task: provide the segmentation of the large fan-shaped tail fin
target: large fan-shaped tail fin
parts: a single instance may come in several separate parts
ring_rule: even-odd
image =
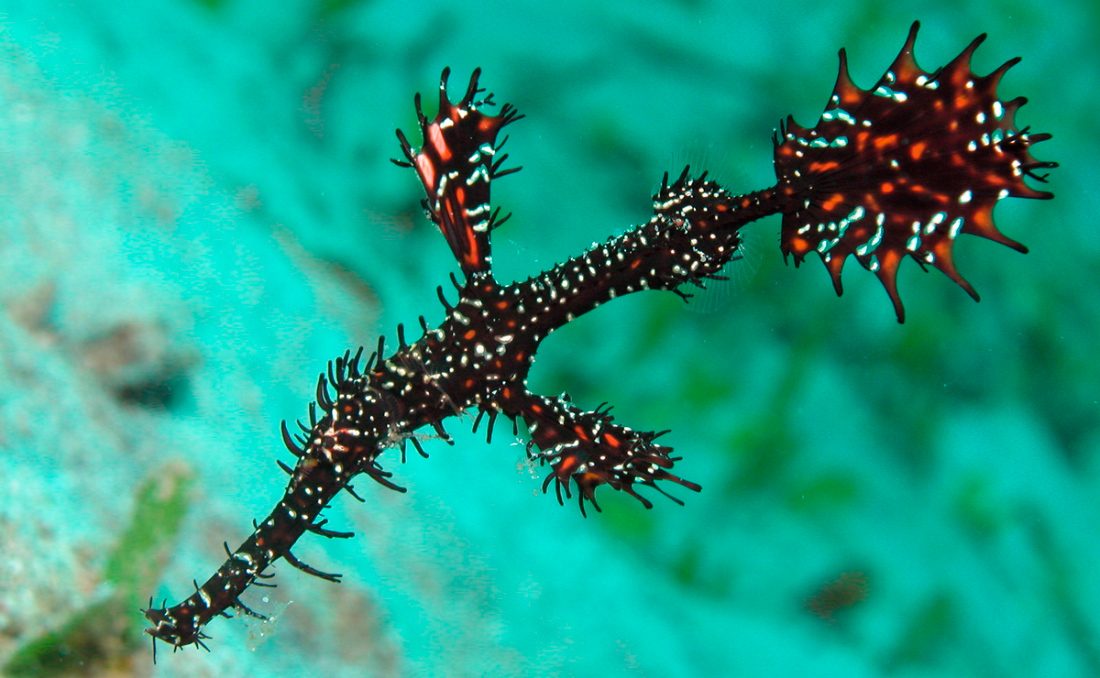
[[[954,241],[960,233],[973,233],[1026,253],[1026,247],[1003,234],[994,224],[992,209],[1004,197],[1050,198],[1053,194],[1027,186],[1026,177],[1045,182],[1041,169],[1054,167],[1057,163],[1034,160],[1029,147],[1050,137],[1015,126],[1015,113],[1026,99],[999,100],[996,89],[1002,77],[1019,59],[1011,59],[984,77],[971,71],[971,55],[986,37],[979,36],[948,64],[932,73],[919,68],[912,54],[919,23],[914,23],[897,58],[869,91],[855,85],[848,74],[845,50],[840,50],[840,68],[834,90],[816,127],[804,128],[789,117],[775,137],[775,168],[780,187],[793,197],[782,221],[781,245],[785,255],[792,255],[797,266],[809,252],[817,252],[825,264],[839,295],[842,266],[850,255],[877,276],[892,300],[899,322],[905,318],[896,280],[899,265],[906,256],[941,270],[977,300],[975,289],[958,273],[953,258]]]

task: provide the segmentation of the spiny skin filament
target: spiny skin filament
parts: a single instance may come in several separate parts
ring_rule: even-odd
[[[992,224],[992,204],[1007,196],[1051,198],[1025,184],[1024,178],[1046,180],[1035,171],[1055,164],[1032,159],[1028,147],[1048,136],[1016,128],[1012,117],[1023,101],[1000,102],[995,85],[1014,60],[982,79],[969,70],[970,57],[980,38],[943,69],[925,73],[912,58],[915,23],[898,58],[875,87],[862,91],[848,79],[843,51],[837,84],[819,124],[810,130],[788,120],[775,136],[775,187],[734,197],[704,175],[692,177],[687,168],[674,180],[664,177],[649,221],[527,280],[502,285],[492,273],[490,234],[508,218],[491,207],[491,180],[517,170],[504,168],[499,131],[522,116],[506,103],[495,117],[482,112],[493,100],[479,88],[476,69],[460,101],[449,101],[446,69],[439,84],[440,112],[430,121],[415,98],[422,143],[418,150],[398,131],[403,158],[393,162],[415,170],[426,193],[422,205],[449,244],[465,279],[451,278],[459,296],[454,304],[437,288],[446,317],[433,329],[420,317],[421,334],[411,345],[398,325],[398,346],[388,353],[383,339],[364,362],[362,350],[335,358],[318,380],[316,398],[298,432],[282,429],[284,445],[298,459],[293,467],[278,463],[291,477],[283,498],[253,532],[195,592],[176,606],[144,609],[152,639],[177,647],[204,646],[206,623],[230,610],[262,618],[239,599],[250,585],[265,585],[266,569],[280,558],[310,574],[338,582],[340,575],[321,572],[295,558],[290,549],[306,531],[337,539],[353,535],[326,529],[320,513],[342,489],[356,496],[349,482],[362,473],[390,489],[404,491],[377,462],[385,449],[413,447],[426,457],[418,437],[427,428],[450,443],[443,423],[449,418],[476,409],[475,430],[485,419],[487,440],[499,415],[528,430],[528,458],[551,467],[542,491],[552,486],[560,503],[575,495],[583,514],[603,484],[652,506],[641,487],[667,495],[660,482],[699,491],[700,485],[675,475],[673,450],[654,441],[665,432],[638,431],[613,421],[608,406],[585,412],[564,395],[553,399],[528,391],[527,376],[541,342],[556,329],[616,297],[648,289],[670,290],[687,300],[686,285],[703,286],[738,254],[741,227],[769,214],[782,213],[781,246],[798,263],[811,251],[819,253],[840,293],[840,269],[849,255],[878,276],[903,320],[896,284],[897,265],[905,256],[938,268],[974,294],[954,268],[951,249],[959,233],[973,233],[1022,249]]]

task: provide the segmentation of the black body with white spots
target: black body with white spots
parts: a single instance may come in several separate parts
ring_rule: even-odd
[[[565,397],[549,398],[527,391],[526,378],[541,341],[556,329],[615,297],[647,289],[670,290],[686,298],[682,285],[702,286],[737,255],[741,227],[768,214],[783,213],[781,245],[798,262],[812,250],[821,255],[839,292],[840,269],[849,254],[879,277],[903,319],[895,278],[898,262],[907,255],[938,268],[973,292],[953,267],[950,250],[958,233],[975,233],[1022,249],[993,226],[992,205],[1005,196],[1048,198],[1022,181],[1052,163],[1034,161],[1028,146],[1047,137],[1016,129],[1013,117],[1022,100],[1000,102],[995,87],[1008,64],[982,79],[969,71],[969,58],[979,39],[943,70],[922,72],[912,59],[915,23],[901,54],[872,91],[853,86],[844,68],[821,121],[811,130],[789,121],[775,138],[776,186],[767,190],[733,197],[704,175],[693,179],[687,169],[671,183],[667,175],[654,199],[654,215],[646,223],[528,280],[503,285],[492,274],[490,233],[504,221],[490,203],[491,180],[516,170],[502,168],[499,131],[520,117],[509,104],[493,117],[480,110],[493,102],[479,90],[477,70],[457,104],[447,98],[447,70],[440,81],[440,113],[429,122],[416,102],[423,145],[417,150],[398,132],[405,159],[394,162],[414,169],[425,189],[424,207],[451,247],[465,280],[451,276],[459,298],[453,303],[438,289],[447,316],[434,330],[420,317],[421,336],[410,344],[399,325],[397,348],[388,354],[383,341],[363,364],[361,352],[337,357],[318,381],[317,397],[298,433],[283,428],[284,443],[298,459],[293,468],[280,464],[292,476],[283,498],[247,540],[231,553],[219,570],[184,601],[172,607],[146,610],[150,635],[175,647],[204,643],[204,625],[231,609],[259,617],[239,599],[250,584],[262,585],[265,569],[280,557],[311,574],[335,581],[340,577],[315,570],[292,556],[291,547],[306,530],[333,538],[352,535],[325,529],[320,514],[333,497],[360,473],[400,491],[377,461],[384,450],[411,444],[423,454],[418,431],[428,428],[449,441],[442,422],[457,414],[477,409],[475,428],[487,417],[488,437],[498,415],[526,425],[529,457],[552,467],[542,489],[553,483],[559,502],[576,492],[581,510],[596,504],[595,489],[604,484],[651,504],[638,490],[643,486],[664,494],[663,480],[697,492],[701,487],[672,473],[671,449],[655,442],[660,433],[634,430],[614,422],[606,407],[584,412]]]

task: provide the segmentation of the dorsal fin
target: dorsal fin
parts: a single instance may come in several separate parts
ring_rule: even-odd
[[[790,194],[793,203],[783,216],[781,242],[784,255],[792,255],[797,266],[809,252],[817,251],[828,269],[839,295],[841,270],[849,254],[877,276],[892,299],[899,322],[905,318],[895,279],[901,260],[910,255],[922,266],[936,266],[977,300],[978,294],[954,267],[953,241],[961,232],[979,235],[1026,253],[1026,247],[1004,235],[994,224],[992,209],[1003,197],[1050,198],[1053,194],[1028,187],[1024,177],[1045,181],[1036,171],[1056,164],[1034,160],[1028,147],[1050,136],[1015,127],[1015,113],[1026,100],[1021,97],[1007,102],[998,99],[996,89],[1004,73],[1020,59],[1011,59],[985,77],[971,71],[971,55],[986,37],[980,35],[946,66],[931,73],[920,69],[912,54],[919,23],[915,22],[901,51],[887,71],[870,90],[860,89],[849,78],[845,50],[840,51],[840,70],[833,93],[816,127],[806,129],[789,118],[775,138],[775,167],[780,189]]]
[[[496,116],[485,115],[478,108],[493,104],[491,93],[476,99],[484,90],[478,87],[479,69],[474,70],[464,95],[458,103],[451,103],[447,93],[448,69],[443,69],[439,87],[439,112],[430,122],[423,113],[419,93],[414,100],[423,142],[420,149],[414,150],[401,130],[396,130],[406,161],[394,161],[401,166],[414,167],[426,191],[425,208],[444,236],[465,274],[490,270],[491,262],[489,232],[503,221],[490,207],[490,185],[492,179],[517,171],[518,168],[500,169],[507,155],[495,156],[504,141],[497,142],[498,133],[504,126],[522,117],[511,104],[504,104]]]

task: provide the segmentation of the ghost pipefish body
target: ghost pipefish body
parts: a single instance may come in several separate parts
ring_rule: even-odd
[[[403,491],[377,461],[383,450],[411,446],[424,455],[416,431],[428,427],[449,442],[443,420],[476,408],[475,431],[484,419],[489,440],[497,417],[525,424],[529,458],[550,466],[542,491],[552,486],[560,503],[575,494],[582,513],[589,503],[598,510],[596,491],[602,484],[631,495],[650,508],[642,487],[667,495],[662,482],[699,492],[700,486],[673,473],[672,449],[655,441],[661,433],[633,429],[616,422],[603,406],[586,412],[564,397],[545,397],[529,391],[525,382],[540,342],[557,328],[618,296],[647,289],[669,290],[687,298],[682,285],[702,286],[737,255],[741,227],[769,214],[781,213],[781,250],[798,265],[812,252],[821,258],[839,295],[841,268],[850,257],[876,275],[890,297],[899,323],[905,318],[895,278],[905,258],[940,270],[977,300],[977,292],[956,270],[952,250],[959,234],[975,234],[1024,252],[1026,247],[1002,234],[993,221],[992,209],[1003,197],[1052,198],[1024,181],[1047,179],[1040,171],[1057,165],[1032,158],[1029,146],[1050,137],[1015,126],[1015,114],[1026,99],[1000,100],[995,90],[1014,58],[983,77],[971,71],[971,56],[985,36],[979,36],[948,64],[932,72],[921,70],[912,53],[919,24],[914,23],[898,56],[871,90],[857,88],[848,75],[844,49],[835,87],[816,126],[806,129],[788,117],[773,137],[776,185],[754,193],[732,195],[704,174],[663,178],[650,221],[522,282],[503,284],[493,275],[490,236],[506,219],[490,201],[491,182],[519,168],[503,168],[501,130],[522,117],[507,103],[491,116],[492,96],[480,89],[477,69],[457,104],[450,99],[447,69],[439,82],[439,113],[429,121],[415,98],[422,144],[417,148],[398,130],[403,159],[393,162],[414,170],[427,193],[422,206],[444,236],[463,274],[450,276],[459,296],[453,304],[438,287],[446,318],[434,329],[420,316],[421,336],[410,344],[399,324],[396,347],[389,354],[383,338],[369,357],[349,351],[332,361],[318,379],[316,397],[297,432],[282,426],[283,443],[297,459],[293,467],[277,462],[291,477],[282,499],[236,550],[228,549],[226,562],[190,596],[175,606],[144,609],[152,638],[173,646],[204,645],[206,623],[232,610],[263,619],[240,599],[278,558],[310,574],[338,582],[340,575],[321,572],[298,560],[290,549],[305,532],[344,539],[352,534],[326,529],[321,510],[360,473],[391,489]]]

